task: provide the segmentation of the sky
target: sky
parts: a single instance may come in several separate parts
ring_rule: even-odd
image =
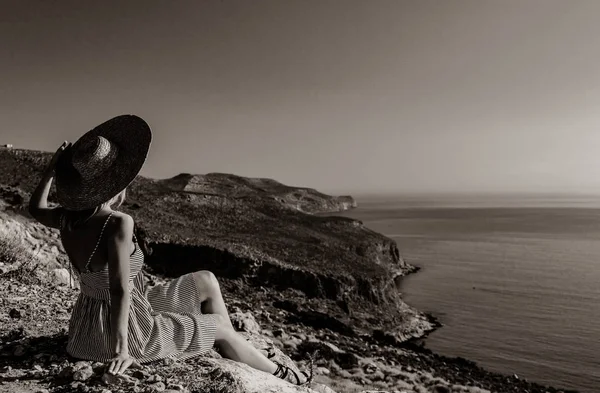
[[[53,151],[65,140],[75,141],[85,132],[113,116],[130,113],[143,117],[153,129],[153,143],[141,175],[163,179],[181,173],[227,172],[243,176],[273,178],[286,184],[311,187],[330,193],[600,193],[600,1],[566,0],[352,0],[86,1],[0,1],[0,143],[12,143],[15,147]]]

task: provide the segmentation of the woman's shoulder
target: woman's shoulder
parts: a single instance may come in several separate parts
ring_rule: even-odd
[[[133,218],[129,215],[123,212],[117,211],[113,211],[110,216],[107,230],[113,235],[122,234],[132,234],[134,229],[134,222]]]

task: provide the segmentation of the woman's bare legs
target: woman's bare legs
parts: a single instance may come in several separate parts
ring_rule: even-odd
[[[232,360],[242,362],[249,365],[254,368],[273,374],[277,370],[277,365],[270,360],[242,336],[233,330],[228,323],[221,315],[216,315],[217,325],[215,344],[219,348],[221,355]]]
[[[254,368],[271,374],[275,373],[278,368],[276,364],[269,359],[243,337],[234,330],[222,296],[218,282],[214,274],[208,271],[201,271],[193,273],[201,299],[201,311],[206,314],[213,314],[217,323],[215,345],[219,348],[221,355],[232,360],[245,363]],[[306,378],[300,372],[299,377],[303,383]]]
[[[201,300],[201,312],[207,314],[217,314],[222,316],[224,320],[224,323],[233,329],[233,327],[221,293],[219,284],[213,273],[209,271],[204,270],[193,273],[193,276],[200,294]]]

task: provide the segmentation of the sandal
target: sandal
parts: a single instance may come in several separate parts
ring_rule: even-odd
[[[295,385],[301,386],[306,385],[312,382],[313,377],[312,368],[311,369],[310,375],[303,371],[300,373],[305,377],[305,381],[301,382],[300,378],[297,372],[291,368],[280,363],[275,361],[274,363],[277,365],[277,368],[273,375],[279,378],[291,383]]]

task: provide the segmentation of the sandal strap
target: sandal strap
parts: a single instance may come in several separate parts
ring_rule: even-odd
[[[301,383],[301,381],[298,375],[295,370],[291,369],[292,368],[287,367],[287,371],[291,371],[296,380],[296,385],[300,385]]]
[[[296,385],[302,385],[301,382],[300,378],[296,372],[296,371],[289,367],[278,362],[273,363],[277,364],[277,368],[273,375],[279,378],[287,381],[288,373],[289,375],[290,371],[296,381],[295,383],[292,381],[288,381],[289,382],[293,383]]]

